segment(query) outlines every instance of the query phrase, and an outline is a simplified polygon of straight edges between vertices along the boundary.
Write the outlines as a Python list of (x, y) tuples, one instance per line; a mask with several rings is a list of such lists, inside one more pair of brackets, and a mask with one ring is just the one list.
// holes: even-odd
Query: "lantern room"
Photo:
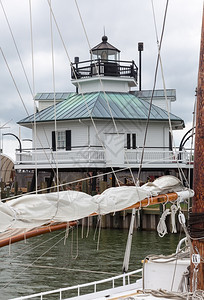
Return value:
[(104, 91), (121, 92), (129, 92), (131, 87), (135, 87), (137, 84), (137, 78), (138, 68), (133, 60), (129, 61), (120, 61), (120, 50), (115, 47), (108, 42), (108, 37), (104, 35), (101, 42), (90, 50), (90, 60), (82, 61), (79, 60), (79, 57), (75, 57), (75, 61), (71, 65), (71, 74), (72, 82), (76, 87), (76, 93), (87, 93), (99, 91), (104, 90)]
[(120, 51), (109, 43), (108, 42), (108, 37), (104, 35), (102, 38), (102, 42), (90, 50), (91, 56), (91, 61), (99, 60), (106, 61), (119, 61), (120, 59)]

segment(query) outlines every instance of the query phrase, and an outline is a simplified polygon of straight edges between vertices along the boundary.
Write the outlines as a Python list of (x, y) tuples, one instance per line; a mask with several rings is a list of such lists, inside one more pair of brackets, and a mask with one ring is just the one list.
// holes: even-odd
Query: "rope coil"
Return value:
[(171, 214), (170, 209), (166, 209), (163, 213), (157, 226), (157, 231), (159, 236), (162, 237), (167, 234), (167, 227), (165, 221), (167, 216)]

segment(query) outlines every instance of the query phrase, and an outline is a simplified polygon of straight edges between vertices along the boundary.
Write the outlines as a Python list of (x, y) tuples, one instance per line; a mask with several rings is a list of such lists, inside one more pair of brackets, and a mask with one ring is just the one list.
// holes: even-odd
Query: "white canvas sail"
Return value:
[[(180, 181), (176, 178), (172, 176), (163, 176), (152, 183), (148, 183), (140, 187), (130, 186), (113, 187), (106, 190), (101, 194), (99, 195), (92, 196), (85, 193), (71, 190), (46, 194), (36, 194), (26, 195), (10, 201), (0, 204), (0, 239), (5, 238), (9, 234), (10, 236), (16, 233), (16, 230), (21, 230), (25, 232), (34, 228), (53, 222), (67, 222), (80, 219), (95, 214), (101, 214), (101, 215), (122, 210), (147, 198), (160, 194), (168, 192), (185, 190)], [(186, 196), (190, 196), (188, 192)]]

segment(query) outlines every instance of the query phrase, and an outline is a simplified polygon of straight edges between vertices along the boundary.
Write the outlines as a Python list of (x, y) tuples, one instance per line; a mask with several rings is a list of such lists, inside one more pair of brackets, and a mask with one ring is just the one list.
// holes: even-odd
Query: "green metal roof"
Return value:
[[(164, 92), (164, 90), (155, 90), (154, 93), (153, 100), (158, 99), (165, 99), (165, 93), (166, 93), (167, 99), (172, 101), (176, 101), (176, 90), (174, 89), (166, 89), (166, 92)], [(135, 96), (141, 99), (150, 101), (152, 96), (152, 90), (143, 90), (139, 91), (136, 91), (132, 92)]]
[[(83, 119), (87, 119), (91, 116), (95, 119), (111, 119), (111, 118), (123, 120), (147, 120), (150, 104), (146, 101), (138, 98), (134, 95), (129, 93), (101, 92), (94, 92), (96, 93), (77, 94), (69, 95), (68, 98), (56, 104), (56, 116), (58, 121), (66, 120)], [(54, 121), (55, 115), (54, 106), (51, 106), (35, 114), (35, 122), (43, 122)], [(163, 121), (168, 120), (168, 113), (164, 110), (154, 105), (152, 105), (150, 116), (150, 120), (161, 120)], [(34, 115), (25, 118), (17, 123), (24, 125), (29, 123), (34, 122)], [(173, 114), (169, 114), (172, 121), (178, 121), (178, 123), (184, 123), (182, 119)], [(111, 117), (110, 109), (112, 113)]]
[(39, 101), (44, 100), (42, 101), (47, 100), (55, 100), (53, 99), (60, 100), (64, 100), (76, 93), (70, 92), (62, 92), (60, 93), (39, 93), (35, 96), (35, 100)]

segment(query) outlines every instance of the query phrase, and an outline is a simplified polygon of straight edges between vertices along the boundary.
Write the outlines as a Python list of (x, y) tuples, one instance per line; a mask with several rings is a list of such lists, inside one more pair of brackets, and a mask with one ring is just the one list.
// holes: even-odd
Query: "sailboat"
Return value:
[[(34, 227), (41, 234), (38, 226), (46, 225), (51, 218), (52, 222), (47, 228), (49, 230), (53, 223), (66, 222), (67, 226), (71, 220), (83, 218), (85, 216), (100, 214), (100, 215), (121, 210), (130, 209), (138, 209), (145, 206), (157, 203), (164, 203), (175, 200), (179, 203), (188, 199), (194, 195), (193, 191), (183, 187), (179, 179), (172, 176), (164, 176), (157, 179), (152, 183), (147, 183), (140, 187), (130, 186), (125, 186), (112, 188), (105, 190), (101, 195), (91, 196), (81, 192), (73, 191), (66, 191), (62, 192), (38, 195), (31, 195), (23, 196), (17, 199), (2, 203), (0, 212), (1, 216), (1, 222), (0, 224), (1, 232), (4, 226), (4, 232), (0, 234), (0, 239), (4, 238), (1, 246), (16, 242), (16, 236), (27, 236), (34, 231)], [(54, 295), (60, 299), (69, 299), (63, 297), (63, 293), (72, 292), (77, 291), (77, 296), (70, 299), (108, 299), (128, 299), (131, 295), (132, 299), (141, 299), (142, 295), (148, 299), (156, 299), (154, 295), (166, 297), (168, 295), (173, 296), (181, 294), (176, 292), (179, 288), (183, 295), (187, 295), (188, 291), (188, 286), (187, 282), (188, 274), (184, 276), (189, 265), (190, 261), (188, 247), (184, 250), (181, 246), (184, 241), (183, 239), (178, 246), (176, 254), (168, 257), (146, 257), (143, 264), (143, 270), (141, 269), (96, 282), (45, 292), (20, 297), (14, 299), (36, 299), (37, 296), (43, 299), (50, 295)], [(80, 294), (84, 287), (93, 287), (94, 292), (87, 295)], [(103, 290), (98, 293), (98, 287), (104, 283), (111, 284), (113, 288)], [(137, 274), (142, 272), (143, 278), (132, 283), (132, 279)], [(172, 284), (172, 291), (167, 293), (170, 281)], [(180, 212), (181, 223), (185, 226), (183, 219), (184, 215)], [(122, 279), (122, 285), (115, 287), (115, 284)], [(172, 275), (174, 279), (172, 283)]]
[[(198, 99), (196, 141), (195, 164), (194, 190), (195, 194), (190, 221), (192, 218), (190, 236), (185, 226), (184, 216), (180, 212), (180, 221), (186, 232), (187, 238), (179, 243), (175, 254), (168, 257), (161, 256), (144, 258), (143, 268), (132, 272), (126, 272), (118, 276), (96, 282), (64, 288), (57, 290), (39, 293), (14, 299), (34, 299), (38, 298), (43, 299), (51, 295), (58, 299), (154, 299), (200, 299), (204, 299), (203, 260), (203, 219), (202, 178), (201, 174), (203, 157), (203, 128), (204, 128), (202, 112), (199, 108), (202, 108), (204, 99), (203, 95), (204, 85), (202, 81), (203, 64), (202, 57), (204, 50), (204, 21), (203, 21), (201, 45), (201, 51), (200, 68), (198, 86)], [(40, 195), (34, 194), (24, 196), (6, 203), (1, 203), (0, 212), (1, 216), (0, 221), (0, 226), (2, 233), (1, 238), (5, 240), (7, 244), (12, 243), (12, 237), (16, 236), (16, 230), (18, 230), (18, 234), (22, 236), (34, 230), (40, 226), (47, 226), (51, 228), (54, 224), (63, 222), (67, 224), (72, 221), (80, 219), (86, 216), (95, 215), (101, 215), (127, 209), (135, 209), (157, 203), (164, 203), (170, 201), (177, 201), (179, 203), (193, 196), (194, 191), (184, 188), (179, 180), (171, 176), (159, 178), (152, 183), (147, 183), (140, 187), (133, 186), (129, 187), (124, 186), (108, 189), (99, 195), (91, 196), (81, 192), (73, 191), (66, 191)], [(69, 298), (64, 298), (63, 293), (69, 291), (76, 290), (77, 296)], [(98, 285), (111, 282), (112, 288), (98, 291)], [(93, 292), (85, 295), (81, 294), (81, 290), (85, 287), (93, 287)], [(135, 280), (134, 274), (142, 273), (141, 279)], [(122, 280), (122, 285), (115, 287), (116, 280)], [(190, 257), (192, 257), (191, 271), (189, 273)], [(187, 243), (186, 247), (182, 248), (182, 243)], [(195, 238), (191, 247), (191, 238)], [(194, 227), (198, 221), (198, 228)], [(188, 283), (191, 276), (191, 284)]]

